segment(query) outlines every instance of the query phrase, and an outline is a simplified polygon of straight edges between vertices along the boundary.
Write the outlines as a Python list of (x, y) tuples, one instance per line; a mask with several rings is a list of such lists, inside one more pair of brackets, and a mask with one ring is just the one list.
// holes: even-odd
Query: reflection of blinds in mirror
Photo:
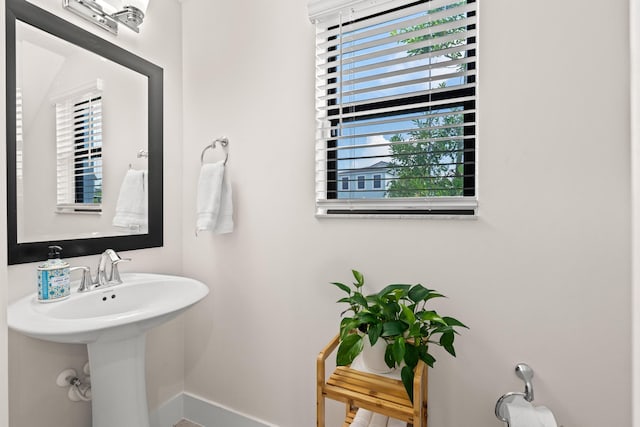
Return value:
[(92, 91), (56, 104), (57, 181), (57, 212), (100, 212), (102, 200), (102, 97), (100, 91)]
[(20, 187), (22, 181), (23, 173), (23, 123), (22, 100), (22, 92), (20, 88), (16, 88), (16, 173), (17, 183)]

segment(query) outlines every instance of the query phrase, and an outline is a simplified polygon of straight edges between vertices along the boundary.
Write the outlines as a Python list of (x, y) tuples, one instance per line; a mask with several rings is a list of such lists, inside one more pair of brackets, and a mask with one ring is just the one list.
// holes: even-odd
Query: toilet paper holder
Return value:
[(512, 402), (516, 397), (522, 396), (527, 402), (532, 402), (534, 398), (534, 395), (532, 383), (532, 379), (534, 375), (534, 370), (525, 363), (516, 364), (515, 372), (518, 377), (524, 381), (525, 385), (524, 392), (509, 392), (499, 398), (496, 404), (495, 411), (495, 415), (500, 421), (508, 423), (508, 419), (504, 416), (504, 408), (506, 404)]

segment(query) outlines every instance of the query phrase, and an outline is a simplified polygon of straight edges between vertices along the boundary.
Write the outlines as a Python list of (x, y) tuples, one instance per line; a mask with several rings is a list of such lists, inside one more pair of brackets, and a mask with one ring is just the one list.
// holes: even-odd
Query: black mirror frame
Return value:
[[(163, 69), (152, 63), (131, 53), (24, 0), (6, 0), (6, 98), (7, 160), (7, 223), (8, 265), (45, 260), (47, 256), (47, 247), (51, 245), (62, 246), (64, 258), (97, 254), (109, 248), (119, 251), (159, 247), (163, 246)], [(21, 243), (17, 242), (16, 133), (16, 20), (19, 20), (117, 63), (148, 77), (148, 150), (149, 192), (148, 203), (149, 226), (147, 234)]]

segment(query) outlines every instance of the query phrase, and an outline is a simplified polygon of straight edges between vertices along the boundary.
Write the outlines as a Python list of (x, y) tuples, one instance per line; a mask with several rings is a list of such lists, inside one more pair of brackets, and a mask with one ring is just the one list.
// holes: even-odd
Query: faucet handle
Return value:
[(118, 264), (124, 261), (130, 261), (133, 259), (129, 258), (123, 258), (117, 257), (119, 258), (112, 262), (112, 267), (110, 276), (109, 281), (113, 281), (117, 283), (122, 283), (118, 268)]
[(80, 285), (77, 290), (80, 292), (84, 292), (89, 290), (93, 283), (89, 266), (79, 266), (70, 268), (70, 272), (78, 270), (83, 270), (82, 276), (80, 281)]
[(111, 249), (107, 249), (106, 251), (105, 249), (104, 255), (108, 257), (111, 263), (112, 262), (113, 263), (121, 259), (121, 258), (117, 252), (115, 250)]

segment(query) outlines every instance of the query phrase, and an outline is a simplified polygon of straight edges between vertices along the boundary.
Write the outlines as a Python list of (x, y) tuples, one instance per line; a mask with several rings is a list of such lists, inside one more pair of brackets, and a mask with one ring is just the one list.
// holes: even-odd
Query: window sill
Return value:
[(102, 215), (102, 209), (100, 204), (71, 204), (57, 204), (55, 214), (63, 214), (96, 215)]
[(477, 220), (477, 213), (473, 214), (394, 214), (389, 214), (383, 213), (379, 214), (365, 213), (352, 213), (348, 214), (334, 213), (318, 213), (314, 216), (319, 219), (391, 219), (398, 220), (396, 219), (405, 220)]
[(477, 219), (477, 199), (473, 197), (441, 197), (439, 198), (425, 198), (421, 199), (411, 198), (381, 199), (374, 200), (360, 199), (321, 199), (316, 201), (316, 218), (349, 218), (372, 219)]

